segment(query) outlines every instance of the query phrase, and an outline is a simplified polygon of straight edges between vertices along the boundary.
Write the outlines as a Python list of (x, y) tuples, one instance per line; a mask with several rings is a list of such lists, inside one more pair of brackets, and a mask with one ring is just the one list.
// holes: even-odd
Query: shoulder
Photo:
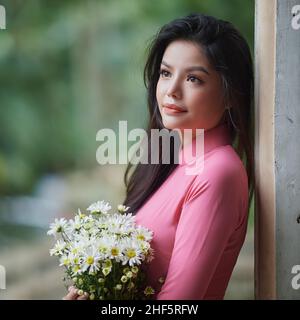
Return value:
[(202, 172), (196, 175), (191, 185), (186, 199), (196, 196), (204, 192), (218, 193), (228, 191), (238, 194), (242, 192), (247, 195), (248, 191), (248, 177), (243, 163), (232, 146), (228, 145), (217, 148), (205, 156), (204, 164), (204, 168)]
[(203, 174), (206, 178), (215, 180), (216, 179), (221, 181), (226, 180), (224, 181), (231, 180), (241, 180), (241, 178), (246, 178), (247, 174), (244, 165), (242, 161), (234, 149), (231, 145), (227, 145), (216, 149), (213, 153), (208, 154), (204, 162), (204, 169)]

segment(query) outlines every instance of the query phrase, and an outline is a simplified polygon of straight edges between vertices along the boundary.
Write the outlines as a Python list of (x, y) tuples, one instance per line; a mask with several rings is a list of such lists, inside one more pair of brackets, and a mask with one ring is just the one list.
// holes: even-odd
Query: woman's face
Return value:
[(171, 129), (202, 129), (207, 130), (218, 125), (222, 117), (224, 110), (224, 105), (222, 97), (222, 86), (221, 79), (218, 73), (213, 69), (201, 48), (194, 43), (183, 40), (176, 40), (169, 44), (163, 56), (160, 71), (160, 76), (157, 85), (156, 96), (164, 127)]

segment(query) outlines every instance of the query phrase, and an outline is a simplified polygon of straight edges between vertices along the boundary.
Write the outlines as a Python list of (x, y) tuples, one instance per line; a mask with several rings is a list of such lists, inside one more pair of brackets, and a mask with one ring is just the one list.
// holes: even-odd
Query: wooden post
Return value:
[(256, 116), (255, 143), (256, 187), (255, 220), (255, 292), (256, 299), (300, 299), (300, 224), (296, 222), (300, 212), (300, 49), (300, 0), (256, 0), (255, 31), (255, 74), (256, 78), (255, 97), (255, 112)]

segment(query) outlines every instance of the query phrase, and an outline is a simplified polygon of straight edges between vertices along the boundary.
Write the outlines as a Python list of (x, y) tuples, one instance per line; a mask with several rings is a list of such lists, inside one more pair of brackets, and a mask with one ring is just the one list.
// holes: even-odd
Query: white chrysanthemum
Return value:
[(66, 250), (66, 244), (65, 242), (61, 240), (57, 240), (57, 241), (53, 248), (51, 249), (50, 250), (50, 254), (51, 256), (55, 255), (55, 256), (59, 255), (63, 255), (64, 253), (65, 248)]
[(139, 265), (143, 261), (144, 257), (141, 250), (140, 251), (139, 245), (134, 241), (128, 240), (123, 242), (123, 260), (122, 264), (125, 265), (127, 262), (130, 266)]
[(79, 218), (81, 222), (85, 222), (88, 218), (88, 216), (87, 215), (82, 213), (80, 209), (78, 207), (78, 214), (74, 217), (78, 217)]
[(117, 240), (114, 244), (110, 245), (109, 252), (109, 259), (113, 259), (117, 262), (123, 261), (122, 247), (121, 246), (119, 242), (118, 244)]
[(90, 247), (86, 249), (83, 255), (82, 270), (82, 271), (86, 271), (88, 270), (90, 274), (95, 272), (99, 270), (100, 266), (99, 263), (99, 259), (100, 261), (101, 257), (95, 246), (90, 246)]
[(150, 243), (146, 241), (138, 241), (138, 245), (142, 252), (145, 254), (147, 253), (150, 247)]
[(83, 228), (81, 228), (79, 233), (74, 233), (73, 236), (73, 241), (80, 242), (85, 242), (89, 241), (89, 240), (91, 236), (90, 231)]
[(74, 219), (73, 221), (73, 219), (69, 220), (69, 224), (67, 230), (68, 233), (79, 232), (80, 228), (82, 227), (82, 223), (81, 219), (77, 214)]
[(132, 216), (132, 214), (124, 215), (119, 214), (115, 213), (107, 218), (108, 232), (118, 235), (127, 235), (132, 232), (134, 227), (135, 217)]
[(97, 222), (97, 225), (98, 229), (102, 230), (100, 231), (106, 230), (108, 229), (108, 225), (106, 219), (105, 221), (101, 220)]
[(148, 253), (146, 257), (146, 262), (149, 263), (154, 259), (154, 249), (150, 247), (148, 250)]
[(108, 202), (106, 203), (102, 200), (103, 201), (98, 201), (90, 205), (90, 206), (86, 209), (92, 213), (107, 213), (111, 208), (111, 207)]
[(89, 216), (85, 223), (82, 224), (81, 233), (85, 235), (85, 237), (92, 237), (96, 236), (99, 232), (99, 229), (97, 225), (97, 221), (91, 216)]
[(70, 243), (69, 248), (69, 252), (74, 255), (78, 255), (82, 254), (83, 251), (86, 246), (86, 241), (82, 240), (83, 239), (78, 239), (78, 241), (74, 241)]
[(120, 213), (123, 213), (127, 211), (130, 207), (127, 207), (123, 205), (118, 205), (118, 207), (117, 208)]
[(155, 249), (151, 248), (150, 243), (145, 241), (141, 241), (140, 243), (139, 241), (139, 246), (143, 255), (146, 257), (146, 262), (151, 262), (154, 258), (154, 250)]
[(73, 241), (84, 241), (86, 242), (93, 238), (97, 238), (100, 231), (99, 230), (96, 226), (92, 225), (85, 228), (82, 227), (78, 233), (73, 233), (72, 237)]
[(83, 260), (82, 255), (81, 257), (78, 253), (74, 253), (70, 252), (68, 256), (68, 257), (70, 261), (70, 263), (72, 266), (79, 265), (81, 264)]
[(112, 242), (110, 238), (111, 237), (106, 236), (99, 238), (98, 238), (96, 242), (95, 241), (95, 245), (97, 249), (103, 260), (109, 258), (110, 254), (110, 250), (112, 243), (113, 245), (113, 240)]
[(88, 236), (85, 234), (81, 234), (76, 237), (76, 248), (78, 249), (78, 253), (80, 254), (84, 254), (85, 251), (89, 248), (95, 246), (96, 241), (97, 243), (97, 239), (96, 237)]
[(50, 255), (55, 255), (60, 257), (60, 266), (66, 266), (68, 277), (73, 278), (79, 275), (94, 277), (98, 281), (99, 272), (103, 278), (108, 277), (113, 270), (112, 266), (117, 262), (121, 266), (127, 265), (125, 269), (130, 270), (123, 275), (128, 279), (135, 276), (133, 271), (133, 267), (140, 268), (136, 265), (153, 260), (153, 250), (150, 246), (150, 242), (153, 237), (153, 232), (141, 226), (135, 225), (135, 217), (130, 213), (125, 213), (130, 207), (118, 206), (118, 213), (106, 214), (111, 208), (110, 204), (103, 201), (99, 201), (90, 205), (87, 209), (91, 213), (83, 214), (79, 209), (77, 215), (68, 221), (64, 219), (56, 219), (47, 233), (53, 235), (62, 232), (63, 241), (59, 240), (50, 251)]
[(71, 265), (71, 262), (68, 255), (64, 255), (60, 258), (60, 262), (59, 266), (63, 266), (68, 267)]
[(74, 276), (78, 275), (82, 273), (82, 269), (81, 269), (80, 265), (73, 265), (71, 269), (73, 274), (73, 276)]
[(153, 231), (151, 231), (144, 227), (139, 225), (135, 229), (134, 235), (138, 240), (145, 241), (151, 241), (153, 237)]
[(122, 256), (122, 247), (119, 240), (117, 240), (117, 237), (113, 235), (109, 234), (97, 239), (96, 243), (98, 251), (102, 256), (102, 260), (109, 259), (116, 259), (118, 262)]
[(51, 223), (50, 226), (50, 230), (46, 233), (49, 235), (56, 235), (56, 234), (64, 232), (68, 224), (64, 217), (59, 219), (56, 218), (54, 223)]
[(83, 224), (83, 228), (86, 230), (90, 230), (94, 228), (94, 222), (92, 221), (87, 221), (87, 222)]

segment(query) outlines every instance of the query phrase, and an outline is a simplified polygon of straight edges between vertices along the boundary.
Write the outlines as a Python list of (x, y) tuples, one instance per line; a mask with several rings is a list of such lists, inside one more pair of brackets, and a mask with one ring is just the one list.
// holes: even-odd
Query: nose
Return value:
[(170, 79), (168, 83), (167, 94), (167, 96), (172, 97), (180, 98), (182, 94), (182, 89), (179, 80), (174, 78), (175, 79)]

